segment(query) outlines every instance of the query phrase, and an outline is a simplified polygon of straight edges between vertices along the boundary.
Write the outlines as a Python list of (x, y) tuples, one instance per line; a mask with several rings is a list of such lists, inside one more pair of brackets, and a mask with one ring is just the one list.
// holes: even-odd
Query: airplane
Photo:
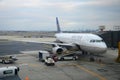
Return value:
[[(52, 45), (51, 53), (58, 55), (61, 55), (65, 53), (70, 54), (69, 50), (70, 51), (82, 51), (82, 54), (91, 53), (91, 54), (95, 54), (97, 55), (106, 53), (107, 49), (107, 48), (106, 44), (102, 38), (95, 34), (89, 33), (63, 33), (61, 30), (58, 19), (56, 16), (57, 33), (55, 35), (56, 38), (56, 42), (38, 42), (31, 40), (33, 41), (29, 40), (31, 41), (27, 40), (21, 40), (26, 42), (31, 42), (40, 43), (48, 45)], [(20, 40), (22, 39), (18, 39)]]
[(95, 34), (89, 33), (63, 33), (60, 28), (59, 22), (57, 17), (56, 16), (57, 31), (56, 35), (55, 33), (56, 41), (60, 43), (50, 43), (54, 45), (52, 50), (54, 54), (55, 53), (58, 54), (62, 54), (64, 51), (63, 47), (68, 48), (66, 47), (71, 47), (77, 50), (83, 51), (81, 52), (83, 53), (88, 52), (86, 53), (101, 54), (106, 53), (107, 49), (107, 48), (106, 44), (102, 38)]

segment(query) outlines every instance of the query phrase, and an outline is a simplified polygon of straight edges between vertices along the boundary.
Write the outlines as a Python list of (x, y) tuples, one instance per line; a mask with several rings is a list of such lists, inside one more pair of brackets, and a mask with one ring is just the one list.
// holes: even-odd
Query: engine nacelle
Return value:
[(53, 54), (58, 54), (59, 55), (63, 53), (64, 51), (65, 50), (61, 47), (57, 46), (58, 47), (54, 47), (52, 50)]

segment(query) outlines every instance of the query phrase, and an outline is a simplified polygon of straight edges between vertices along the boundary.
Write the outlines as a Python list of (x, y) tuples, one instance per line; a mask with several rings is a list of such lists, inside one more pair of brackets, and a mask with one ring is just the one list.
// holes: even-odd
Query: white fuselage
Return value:
[(58, 40), (62, 42), (75, 44), (80, 46), (80, 48), (84, 51), (92, 53), (105, 53), (107, 49), (107, 47), (105, 43), (102, 39), (102, 38), (97, 35), (89, 33), (57, 33), (55, 36), (57, 39)]

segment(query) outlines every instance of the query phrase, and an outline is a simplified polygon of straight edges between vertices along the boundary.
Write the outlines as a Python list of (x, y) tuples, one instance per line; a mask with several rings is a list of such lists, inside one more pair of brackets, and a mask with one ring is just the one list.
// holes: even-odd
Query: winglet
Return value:
[(57, 28), (57, 32), (60, 33), (62, 32), (60, 28), (59, 21), (58, 22), (58, 17), (56, 17), (56, 22)]

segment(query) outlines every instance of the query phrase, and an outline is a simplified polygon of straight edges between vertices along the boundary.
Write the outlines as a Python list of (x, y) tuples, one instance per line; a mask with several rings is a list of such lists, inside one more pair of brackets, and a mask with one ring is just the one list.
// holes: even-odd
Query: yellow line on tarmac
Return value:
[(101, 80), (107, 80), (107, 79), (100, 75), (90, 70), (89, 70), (86, 68), (82, 66), (75, 64), (74, 65), (79, 68), (92, 75), (99, 78)]
[(41, 65), (35, 64), (30, 64), (32, 63), (28, 64), (29, 66), (36, 67), (41, 67)]
[(32, 64), (27, 64), (30, 66), (34, 67), (38, 67), (38, 65)]

